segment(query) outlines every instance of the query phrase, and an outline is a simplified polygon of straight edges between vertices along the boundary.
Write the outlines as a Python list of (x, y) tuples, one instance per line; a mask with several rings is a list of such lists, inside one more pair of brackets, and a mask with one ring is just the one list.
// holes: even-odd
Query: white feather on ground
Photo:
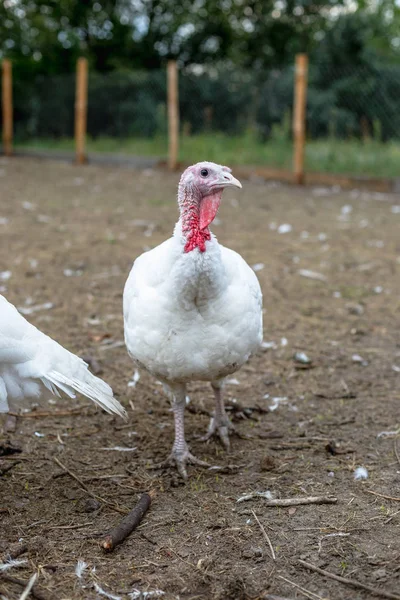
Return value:
[(88, 565), (84, 560), (80, 559), (79, 559), (75, 568), (75, 573), (77, 577), (77, 578), (81, 579), (84, 572), (87, 569)]
[(3, 572), (8, 570), (12, 568), (18, 567), (24, 565), (28, 562), (26, 559), (10, 559), (4, 563), (0, 563), (0, 572)]
[(0, 412), (9, 412), (9, 402), (21, 401), (25, 398), (36, 398), (40, 396), (46, 387), (53, 395), (60, 396), (60, 390), (71, 398), (75, 398), (75, 392), (84, 395), (109, 413), (115, 413), (124, 418), (126, 414), (125, 410), (114, 397), (111, 387), (101, 379), (93, 375), (84, 361), (64, 348), (31, 324), (21, 315), (13, 305), (0, 295)]

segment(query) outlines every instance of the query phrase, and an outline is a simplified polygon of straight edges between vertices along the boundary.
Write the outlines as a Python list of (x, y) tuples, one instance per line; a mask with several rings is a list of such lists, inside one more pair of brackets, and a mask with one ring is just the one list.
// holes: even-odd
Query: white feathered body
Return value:
[(125, 411), (118, 401), (114, 398), (110, 386), (90, 373), (84, 361), (64, 348), (27, 321), (17, 310), (13, 305), (0, 295), (0, 412), (7, 412), (9, 408), (9, 402), (13, 404), (26, 398), (38, 398), (46, 389), (57, 396), (61, 390), (71, 397), (75, 397), (75, 391), (82, 393), (109, 412), (114, 412), (125, 417)]
[(239, 254), (220, 245), (214, 236), (206, 244), (206, 251), (202, 252), (197, 248), (190, 252), (184, 252), (184, 241), (179, 222), (175, 229), (174, 236), (155, 248), (143, 254), (135, 261), (124, 290), (125, 341), (130, 355), (137, 363), (165, 383), (182, 383), (194, 380), (216, 381), (232, 373), (242, 366), (259, 346), (262, 340), (262, 297), (259, 283), (254, 273)]

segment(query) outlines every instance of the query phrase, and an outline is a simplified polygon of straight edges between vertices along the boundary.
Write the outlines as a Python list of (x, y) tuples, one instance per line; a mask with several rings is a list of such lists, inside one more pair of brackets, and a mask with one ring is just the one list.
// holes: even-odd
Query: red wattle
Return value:
[(210, 224), (214, 219), (217, 213), (221, 200), (222, 193), (223, 192), (219, 191), (215, 193), (208, 196), (203, 197), (200, 203), (199, 218), (199, 224), (200, 230), (205, 230)]

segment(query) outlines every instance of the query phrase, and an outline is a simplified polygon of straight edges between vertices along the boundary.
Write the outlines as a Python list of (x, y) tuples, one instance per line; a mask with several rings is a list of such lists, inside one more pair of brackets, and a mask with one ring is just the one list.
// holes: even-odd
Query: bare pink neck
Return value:
[(186, 241), (184, 249), (184, 253), (188, 253), (198, 247), (201, 253), (206, 251), (206, 242), (212, 238), (208, 228), (201, 230), (199, 226), (200, 221), (199, 216), (199, 201), (193, 189), (191, 190), (184, 188), (179, 190), (178, 195), (178, 199), (181, 213), (182, 233)]

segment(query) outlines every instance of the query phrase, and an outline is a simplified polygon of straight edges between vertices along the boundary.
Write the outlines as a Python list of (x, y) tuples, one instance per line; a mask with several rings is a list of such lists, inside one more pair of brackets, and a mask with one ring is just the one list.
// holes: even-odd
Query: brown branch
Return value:
[(153, 490), (148, 493), (144, 493), (141, 497), (136, 505), (127, 516), (123, 518), (119, 524), (111, 530), (109, 534), (101, 541), (100, 546), (107, 552), (113, 551), (117, 545), (121, 544), (128, 536), (140, 523), (151, 504), (153, 498), (155, 494)]
[(310, 497), (299, 498), (279, 499), (273, 499), (266, 502), (267, 506), (276, 506), (281, 507), (302, 505), (317, 504), (332, 504), (337, 502), (337, 497), (326, 497), (318, 496), (314, 497)]
[(249, 494), (241, 497), (237, 501), (238, 503), (260, 497), (265, 499), (266, 501), (263, 505), (277, 507), (297, 506), (301, 505), (318, 504), (333, 504), (337, 502), (337, 498), (330, 496), (317, 496), (303, 497), (284, 499), (270, 499), (265, 492), (253, 492)]
[(378, 493), (374, 491), (370, 490), (365, 490), (366, 492), (374, 495), (379, 497), (394, 501), (400, 501), (400, 497), (394, 497), (387, 495)]
[[(0, 573), (1, 580), (21, 586), (25, 589), (29, 582), (13, 577), (3, 573)], [(30, 591), (31, 596), (37, 600), (50, 600), (50, 597), (45, 594), (34, 585)]]
[(304, 561), (302, 560), (297, 561), (303, 566), (309, 569), (309, 570), (317, 572), (327, 577), (350, 586), (368, 591), (368, 592), (381, 598), (387, 598), (393, 600), (400, 600), (400, 596), (396, 594), (380, 589), (372, 587), (352, 579), (347, 578), (336, 575)]

